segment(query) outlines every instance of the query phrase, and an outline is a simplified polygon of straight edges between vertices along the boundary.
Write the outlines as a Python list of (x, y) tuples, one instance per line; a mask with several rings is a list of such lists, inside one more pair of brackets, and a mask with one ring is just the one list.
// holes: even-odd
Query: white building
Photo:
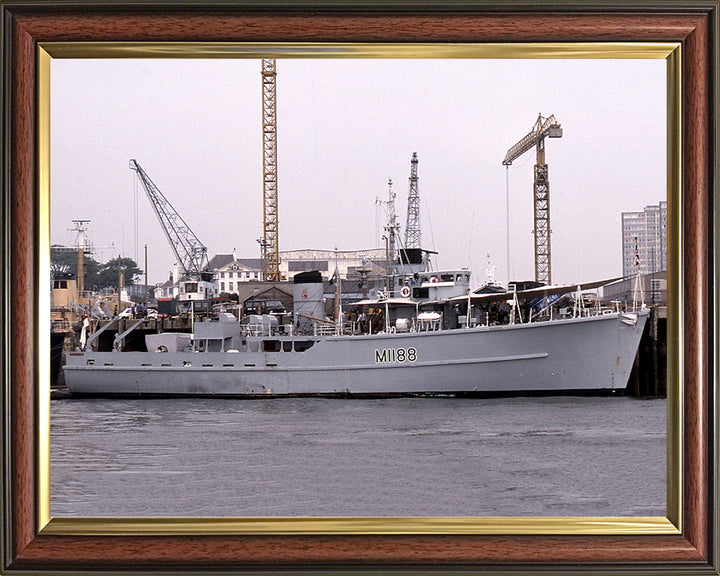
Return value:
[[(319, 271), (324, 280), (329, 280), (334, 275), (336, 266), (342, 279), (359, 278), (363, 269), (368, 277), (384, 274), (386, 266), (385, 249), (375, 249), (355, 251), (311, 250), (303, 250), (283, 251), (279, 253), (281, 279), (290, 281), (298, 272)], [(238, 258), (235, 252), (231, 254), (217, 254), (209, 262), (209, 270), (213, 272), (213, 277), (220, 293), (240, 293), (239, 285), (249, 282), (263, 281), (262, 258)]]
[(179, 284), (179, 268), (176, 262), (173, 266), (169, 279), (166, 282), (156, 285), (154, 289), (155, 297), (160, 300), (168, 300), (179, 296), (180, 287)]
[(353, 251), (316, 250), (308, 249), (279, 252), (281, 277), (290, 280), (299, 272), (320, 271), (324, 280), (328, 280), (334, 275), (336, 266), (341, 278), (360, 277), (360, 270), (365, 270), (367, 274), (373, 274), (384, 273), (386, 266), (386, 254), (384, 249), (374, 249)]
[(636, 246), (639, 260), (639, 270), (642, 275), (667, 270), (667, 201), (661, 201), (658, 206), (646, 206), (643, 212), (622, 212), (622, 234), (623, 276), (629, 276), (637, 274), (638, 268), (636, 264)]
[(155, 298), (161, 300), (167, 300), (171, 299), (175, 297), (179, 294), (179, 286), (171, 280), (173, 279), (171, 277), (169, 280), (163, 283), (155, 285), (154, 290)]
[(209, 264), (209, 268), (214, 274), (214, 279), (219, 289), (219, 293), (238, 293), (238, 284), (253, 281), (258, 281), (262, 280), (262, 259), (238, 259), (234, 253), (232, 254), (220, 254), (213, 257)]

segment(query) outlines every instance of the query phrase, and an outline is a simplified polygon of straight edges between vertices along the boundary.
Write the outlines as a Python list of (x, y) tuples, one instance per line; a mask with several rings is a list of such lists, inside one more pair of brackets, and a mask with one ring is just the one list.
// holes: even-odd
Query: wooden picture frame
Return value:
[[(716, 234), (718, 1), (606, 2), (595, 4), (563, 2), (412, 3), (280, 2), (126, 2), (13, 0), (0, 3), (2, 22), (2, 126), (3, 248), (2, 252), (3, 316), (3, 569), (11, 573), (87, 571), (297, 572), (472, 573), (592, 572), (718, 573), (717, 407), (717, 239)], [(48, 115), (37, 86), (47, 84), (44, 45), (59, 43), (68, 51), (84, 42), (138, 43), (337, 43), (500, 43), (533, 44), (607, 43), (676, 44), (668, 65), (676, 68), (680, 91), (668, 90), (679, 111), (668, 157), (679, 159), (669, 167), (670, 186), (679, 189), (673, 209), (678, 238), (675, 346), (679, 360), (673, 368), (680, 383), (676, 406), (680, 419), (668, 458), (682, 466), (671, 479), (668, 521), (630, 524), (600, 531), (583, 529), (582, 518), (561, 527), (552, 521), (528, 531), (523, 519), (507, 519), (481, 529), (461, 522), (448, 531), (435, 524), (401, 523), (346, 530), (329, 521), (288, 530), (287, 525), (258, 522), (257, 528), (239, 530), (233, 522), (209, 524), (200, 532), (196, 521), (48, 523), (47, 488), (39, 481), (48, 470), (42, 456), (48, 441), (48, 404), (38, 383), (45, 369), (38, 336), (41, 326), (42, 283), (37, 276), (43, 262), (41, 245), (49, 240), (39, 224), (49, 198), (40, 176), (49, 163), (42, 140)]]

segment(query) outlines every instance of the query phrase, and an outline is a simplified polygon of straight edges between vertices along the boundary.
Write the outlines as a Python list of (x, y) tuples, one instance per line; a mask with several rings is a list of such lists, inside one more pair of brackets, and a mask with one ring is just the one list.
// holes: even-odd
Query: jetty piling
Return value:
[(667, 308), (663, 306), (656, 306), (651, 309), (651, 313), (645, 326), (626, 390), (627, 395), (636, 398), (664, 398), (667, 394)]

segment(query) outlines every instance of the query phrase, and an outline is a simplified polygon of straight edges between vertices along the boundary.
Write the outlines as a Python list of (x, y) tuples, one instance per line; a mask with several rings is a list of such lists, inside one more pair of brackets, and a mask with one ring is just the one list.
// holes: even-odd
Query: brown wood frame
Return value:
[[(5, 415), (3, 457), (4, 513), (2, 570), (14, 573), (62, 570), (191, 571), (447, 573), (463, 572), (544, 573), (675, 573), (718, 574), (717, 488), (716, 285), (717, 99), (718, 1), (696, 0), (581, 3), (555, 2), (422, 3), (268, 2), (217, 1), (212, 3), (182, 2), (2, 0), (2, 83), (3, 293), (3, 410)], [(37, 259), (36, 69), (38, 41), (89, 41), (410, 42), (528, 42), (629, 41), (682, 42), (682, 227), (684, 268), (681, 283), (685, 305), (682, 335), (684, 392), (682, 534), (673, 535), (546, 536), (542, 535), (353, 535), (79, 536), (38, 534), (36, 493), (37, 465), (37, 327), (35, 270)]]

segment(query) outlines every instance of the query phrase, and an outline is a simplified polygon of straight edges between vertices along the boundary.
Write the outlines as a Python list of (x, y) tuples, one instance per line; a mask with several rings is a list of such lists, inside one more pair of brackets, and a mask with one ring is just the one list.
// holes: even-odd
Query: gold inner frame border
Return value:
[[(38, 46), (37, 75), (38, 148), (37, 153), (38, 187), (38, 255), (37, 286), (50, 286), (50, 117), (51, 61), (55, 58), (201, 58), (389, 58), (568, 59), (665, 59), (667, 66), (667, 187), (668, 209), (668, 264), (667, 501), (667, 517), (317, 517), (307, 518), (285, 517), (222, 518), (194, 517), (142, 518), (52, 517), (50, 511), (50, 396), (49, 337), (38, 330), (38, 431), (37, 466), (38, 530), (43, 535), (308, 535), (323, 534), (346, 535), (431, 535), (454, 534), (559, 535), (622, 535), (680, 534), (682, 529), (682, 410), (683, 406), (682, 355), (680, 332), (683, 316), (683, 304), (679, 281), (682, 276), (681, 159), (682, 112), (681, 107), (681, 44), (665, 42), (513, 43), (396, 44), (388, 43), (278, 43), (184, 42), (42, 42)], [(50, 296), (38, 288), (36, 318), (39, 327), (50, 323)]]

